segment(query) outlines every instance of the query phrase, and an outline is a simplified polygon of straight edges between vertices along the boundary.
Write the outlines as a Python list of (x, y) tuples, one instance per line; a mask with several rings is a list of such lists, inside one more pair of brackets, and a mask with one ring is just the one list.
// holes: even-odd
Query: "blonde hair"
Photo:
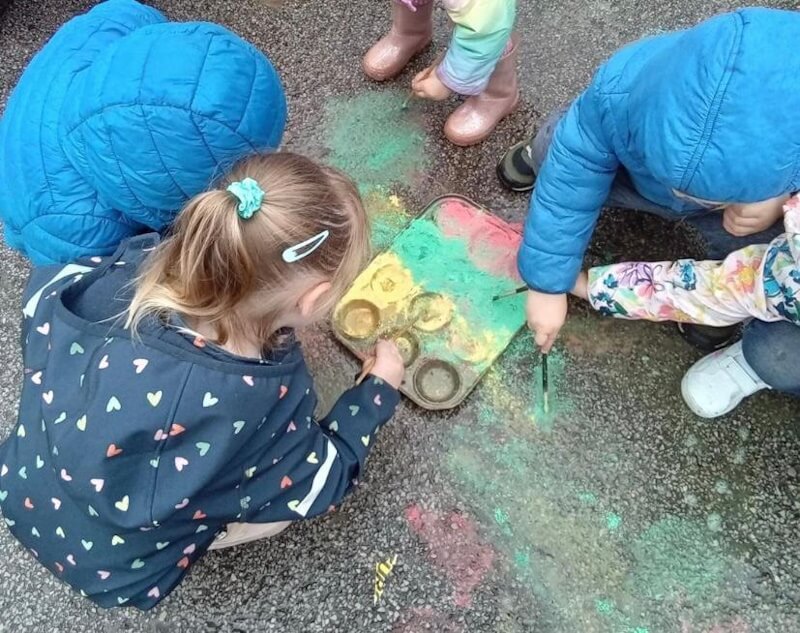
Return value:
[[(126, 324), (134, 333), (145, 316), (167, 318), (170, 312), (211, 324), (216, 333), (216, 343), (225, 344), (233, 334), (252, 337), (268, 347), (280, 325), (281, 316), (296, 307), (301, 296), (319, 283), (330, 282), (333, 286), (314, 306), (313, 320), (327, 315), (369, 258), (369, 237), (367, 216), (354, 183), (342, 173), (296, 154), (284, 152), (250, 157), (239, 164), (211, 190), (193, 197), (178, 216), (171, 234), (152, 252), (135, 284), (135, 293), (128, 310)], [(239, 199), (226, 190), (228, 184), (252, 177), (265, 193), (260, 209), (249, 219), (241, 219), (237, 212)], [(330, 234), (314, 252), (298, 261), (288, 262), (283, 259), (284, 251), (326, 231)]]

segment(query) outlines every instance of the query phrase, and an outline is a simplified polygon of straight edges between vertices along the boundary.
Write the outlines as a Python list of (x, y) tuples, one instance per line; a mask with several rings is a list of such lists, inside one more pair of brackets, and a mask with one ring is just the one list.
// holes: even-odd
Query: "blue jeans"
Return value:
[[(753, 320), (745, 327), (742, 340), (744, 356), (752, 368), (763, 381), (775, 390), (800, 396), (800, 339), (800, 327), (788, 322), (769, 323)], [(723, 217), (720, 211), (699, 212), (688, 217), (648, 200), (636, 191), (627, 172), (620, 168), (605, 204), (609, 207), (647, 212), (669, 220), (684, 221), (699, 231), (706, 244), (706, 257), (710, 259), (721, 259), (731, 252), (751, 244), (768, 243), (783, 231), (783, 225), (779, 222), (766, 231), (743, 237), (733, 236), (724, 229), (722, 223)], [(548, 116), (530, 142), (528, 156), (531, 168), (537, 173), (544, 161), (556, 127), (568, 108), (563, 108), (552, 113)]]

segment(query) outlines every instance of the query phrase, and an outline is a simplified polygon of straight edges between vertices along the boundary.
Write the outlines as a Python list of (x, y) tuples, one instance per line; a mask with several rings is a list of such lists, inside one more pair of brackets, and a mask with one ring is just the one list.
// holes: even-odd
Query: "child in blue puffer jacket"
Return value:
[(286, 120), (286, 101), (280, 79), (265, 55), (230, 31), (216, 24), (169, 22), (159, 11), (133, 0), (108, 0), (66, 23), (32, 59), (9, 98), (0, 123), (0, 208), (7, 245), (19, 250), (37, 265), (73, 262), (79, 257), (111, 255), (123, 239), (145, 232), (165, 230), (185, 203), (247, 155), (279, 146)]
[(178, 217), (172, 235), (162, 241), (153, 233), (125, 241), (112, 256), (35, 269), (24, 295), (23, 350), (25, 374), (17, 425), (0, 449), (0, 509), (13, 535), (52, 573), (101, 606), (153, 607), (180, 583), (189, 568), (210, 549), (235, 545), (275, 534), (292, 522), (321, 515), (343, 500), (358, 479), (381, 426), (390, 419), (399, 401), (397, 389), (405, 372), (401, 356), (392, 343), (380, 342), (370, 376), (343, 394), (325, 418), (315, 418), (317, 399), (294, 330), (324, 316), (356, 275), (370, 252), (366, 215), (353, 183), (341, 174), (295, 155), (284, 153), (248, 158), (213, 189), (194, 197)]
[[(708, 258), (717, 259), (748, 244), (767, 244), (782, 230), (776, 223), (789, 196), (800, 188), (800, 91), (796, 88), (800, 70), (800, 15), (796, 11), (746, 9), (714, 17), (689, 30), (644, 38), (620, 50), (599, 69), (589, 87), (566, 109), (549, 116), (532, 142), (513, 146), (499, 166), (500, 179), (516, 191), (535, 186), (519, 257), (519, 270), (529, 289), (526, 315), (538, 343), (546, 352), (553, 344), (568, 314), (566, 296), (573, 288), (602, 206), (640, 210), (673, 219), (685, 219), (700, 229), (709, 243)], [(745, 330), (742, 355), (732, 347), (731, 358), (719, 357), (718, 379), (730, 387), (724, 400), (709, 404), (705, 414), (717, 415), (765, 385), (784, 392), (800, 394), (800, 373), (796, 363), (779, 361), (800, 356), (800, 329), (791, 324), (754, 321)], [(758, 377), (740, 381), (739, 375)]]

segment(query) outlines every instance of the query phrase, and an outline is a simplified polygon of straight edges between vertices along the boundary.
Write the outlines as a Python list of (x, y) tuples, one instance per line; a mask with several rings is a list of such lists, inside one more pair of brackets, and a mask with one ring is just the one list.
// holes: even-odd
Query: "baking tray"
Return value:
[(492, 364), (506, 348), (525, 322), (523, 294), (492, 302), (492, 296), (516, 289), (521, 283), (516, 268), (516, 255), (521, 239), (520, 231), (471, 200), (460, 195), (446, 195), (433, 200), (357, 278), (334, 310), (333, 329), (338, 340), (361, 360), (370, 355), (378, 338), (388, 338), (397, 342), (406, 363), (406, 373), (400, 391), (419, 406), (432, 411), (455, 408), (469, 395)]

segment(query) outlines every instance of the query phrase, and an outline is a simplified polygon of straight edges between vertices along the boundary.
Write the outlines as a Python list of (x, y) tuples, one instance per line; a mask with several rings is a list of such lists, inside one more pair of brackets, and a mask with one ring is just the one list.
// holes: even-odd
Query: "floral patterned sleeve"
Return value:
[(588, 293), (591, 305), (602, 314), (633, 320), (676, 321), (718, 326), (730, 325), (751, 317), (766, 321), (786, 320), (800, 324), (800, 196), (795, 196), (785, 206), (784, 223), (787, 231), (768, 245), (753, 245), (731, 253), (724, 261), (698, 261), (686, 259), (669, 262), (638, 262), (617, 264), (590, 269)]

